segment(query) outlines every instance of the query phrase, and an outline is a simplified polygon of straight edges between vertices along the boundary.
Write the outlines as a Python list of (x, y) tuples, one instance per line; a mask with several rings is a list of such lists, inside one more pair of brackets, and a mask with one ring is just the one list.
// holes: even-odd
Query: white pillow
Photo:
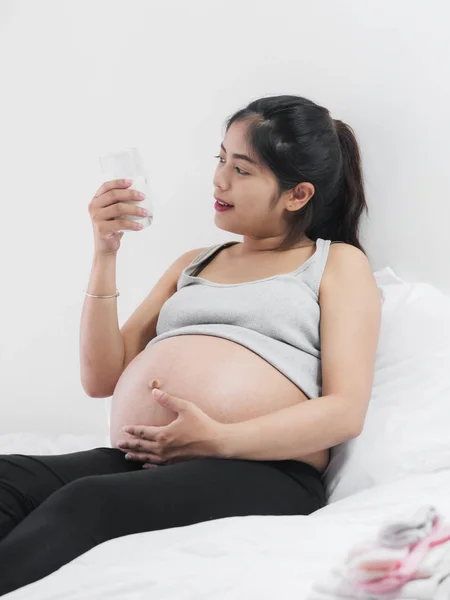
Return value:
[(373, 273), (383, 300), (381, 328), (375, 364), (373, 389), (363, 431), (358, 437), (333, 448), (331, 461), (324, 475), (329, 502), (333, 502), (375, 485), (394, 481), (406, 476), (450, 468), (450, 298), (428, 283), (408, 283), (397, 277), (390, 267)]

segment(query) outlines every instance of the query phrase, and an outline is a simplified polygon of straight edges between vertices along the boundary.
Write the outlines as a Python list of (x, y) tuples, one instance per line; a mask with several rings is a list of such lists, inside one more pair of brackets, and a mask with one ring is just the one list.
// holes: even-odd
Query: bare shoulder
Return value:
[(341, 243), (330, 244), (326, 267), (323, 275), (326, 275), (330, 277), (335, 273), (343, 270), (349, 267), (353, 267), (361, 269), (368, 269), (372, 272), (368, 258), (365, 253), (353, 245), (341, 242)]
[(196, 257), (208, 248), (209, 247), (198, 247), (200, 248), (195, 248), (187, 251), (180, 256), (178, 260), (179, 260), (181, 264), (186, 266), (190, 264)]
[(335, 260), (364, 260), (368, 262), (367, 256), (357, 247), (347, 243), (340, 242), (338, 243), (332, 243), (329, 248), (328, 260), (332, 262)]
[(320, 288), (320, 294), (332, 293), (339, 287), (343, 287), (351, 286), (352, 288), (361, 286), (371, 288), (373, 292), (376, 288), (376, 283), (369, 260), (365, 253), (358, 248), (350, 244), (343, 243), (330, 244), (328, 257), (322, 278)]

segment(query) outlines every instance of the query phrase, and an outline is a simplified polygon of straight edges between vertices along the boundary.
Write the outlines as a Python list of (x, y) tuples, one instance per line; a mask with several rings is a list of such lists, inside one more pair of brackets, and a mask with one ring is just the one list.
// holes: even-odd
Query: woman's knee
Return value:
[(97, 495), (99, 484), (99, 478), (103, 476), (93, 475), (85, 476), (68, 483), (55, 492), (48, 498), (47, 503), (63, 508), (75, 504), (78, 508), (87, 505), (91, 505), (100, 499)]
[(52, 518), (56, 518), (68, 519), (72, 523), (78, 523), (84, 527), (90, 527), (97, 523), (101, 518), (105, 500), (104, 496), (101, 492), (100, 476), (93, 475), (83, 477), (67, 484), (55, 492), (42, 504), (41, 509), (51, 512)]

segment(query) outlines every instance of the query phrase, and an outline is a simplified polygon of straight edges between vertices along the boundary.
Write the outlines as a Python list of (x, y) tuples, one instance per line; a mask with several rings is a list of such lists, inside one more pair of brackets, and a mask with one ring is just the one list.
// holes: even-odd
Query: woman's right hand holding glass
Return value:
[(89, 204), (88, 210), (91, 218), (94, 232), (95, 254), (116, 254), (120, 246), (120, 242), (124, 232), (120, 229), (139, 230), (143, 227), (133, 221), (121, 218), (122, 215), (134, 215), (144, 217), (148, 214), (140, 207), (129, 203), (143, 200), (138, 191), (126, 189), (132, 184), (132, 180), (119, 179), (104, 182)]

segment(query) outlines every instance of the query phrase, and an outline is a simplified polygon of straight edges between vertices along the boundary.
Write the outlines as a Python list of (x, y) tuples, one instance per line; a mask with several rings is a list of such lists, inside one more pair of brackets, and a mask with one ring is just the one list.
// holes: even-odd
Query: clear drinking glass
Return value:
[[(147, 178), (147, 173), (140, 153), (137, 148), (129, 148), (120, 151), (103, 154), (99, 158), (102, 174), (104, 181), (108, 181), (121, 178), (131, 179), (134, 183), (126, 189), (131, 189), (140, 191), (146, 195), (146, 199), (139, 201), (125, 201), (128, 203), (144, 208), (148, 211), (149, 215), (144, 217), (136, 215), (121, 215), (120, 218), (137, 222), (141, 224), (145, 227), (151, 225), (153, 221), (154, 209), (149, 190)], [(125, 229), (120, 232), (127, 232), (132, 230)]]

